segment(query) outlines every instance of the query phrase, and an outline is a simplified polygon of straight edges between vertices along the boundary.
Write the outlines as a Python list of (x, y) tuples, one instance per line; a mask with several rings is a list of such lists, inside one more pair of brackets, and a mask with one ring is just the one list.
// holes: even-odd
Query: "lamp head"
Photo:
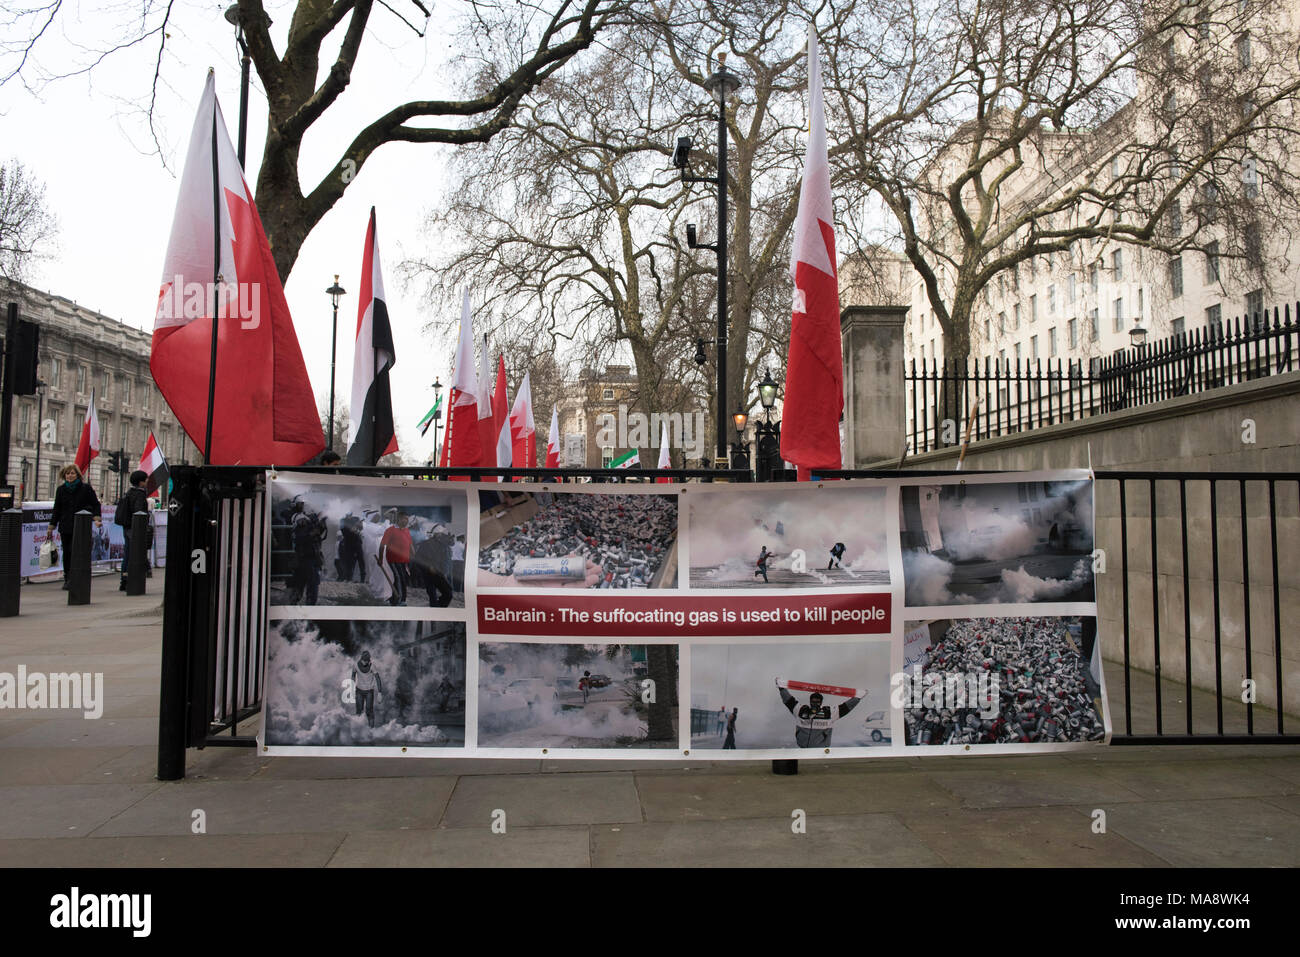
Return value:
[(677, 139), (676, 146), (672, 155), (672, 163), (674, 167), (685, 172), (689, 164), (689, 157), (692, 146), (692, 138), (683, 136)]
[(702, 366), (707, 362), (707, 356), (704, 348), (705, 342), (703, 338), (697, 338), (696, 342), (697, 346), (694, 359), (697, 365)]
[(693, 249), (697, 248), (697, 232), (696, 225), (692, 223), (686, 225), (686, 235), (688, 248)]
[(333, 285), (326, 290), (326, 294), (330, 295), (334, 306), (337, 307), (339, 298), (347, 292), (338, 284), (339, 275), (335, 274)]
[(717, 103), (724, 104), (727, 98), (737, 92), (743, 83), (740, 77), (727, 71), (725, 67), (726, 53), (721, 53), (718, 58), (718, 69), (704, 81), (704, 85)]
[(778, 388), (778, 384), (770, 377), (770, 370), (765, 370), (765, 378), (759, 383), (758, 388), (760, 403), (765, 410), (769, 410), (773, 408)]
[(1140, 347), (1144, 345), (1147, 337), (1147, 331), (1139, 324), (1131, 329), (1129, 334), (1131, 345), (1136, 348)]
[(748, 416), (746, 412), (738, 409), (732, 416), (738, 435), (742, 435), (747, 424)]

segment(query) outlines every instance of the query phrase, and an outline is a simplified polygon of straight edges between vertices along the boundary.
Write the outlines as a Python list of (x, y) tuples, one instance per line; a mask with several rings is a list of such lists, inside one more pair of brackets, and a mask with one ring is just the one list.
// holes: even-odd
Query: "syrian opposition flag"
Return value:
[(148, 475), (146, 482), (146, 494), (150, 497), (158, 494), (159, 490), (165, 487), (169, 477), (169, 467), (157, 444), (151, 430), (139, 461), (139, 469)]
[[(669, 435), (667, 422), (661, 422), (661, 439), (660, 450), (657, 468), (662, 469), (669, 469), (672, 467), (671, 462), (671, 457), (669, 445)], [(673, 479), (669, 477), (660, 477), (656, 479), (656, 483), (672, 483)]]
[(436, 399), (434, 404), (417, 425), (420, 430), (421, 437), (425, 436), (429, 428), (438, 416), (442, 401), (442, 397), (440, 393)]
[(510, 409), (508, 401), (506, 372), (503, 355), (499, 355), (499, 361), (496, 382), (492, 395), (492, 406), (493, 428), (495, 435), (495, 464), (499, 467), (511, 467), (513, 444), (510, 425)]
[(617, 469), (627, 469), (640, 464), (638, 449), (632, 449), (623, 455), (612, 461), (610, 467)]
[(363, 255), (355, 348), (350, 422), (346, 463), (350, 466), (374, 466), (382, 456), (398, 451), (392, 407), (389, 372), (395, 363), (395, 353), (380, 265), (375, 210), (372, 206)]
[(560, 438), (558, 420), (558, 408), (553, 406), (552, 418), (549, 430), (544, 467), (550, 469), (559, 468)]
[[(150, 367), (155, 382), (187, 434), (210, 464), (298, 465), (308, 461), (324, 449), (324, 438), (311, 386), (275, 263), (250, 191), (244, 179), (215, 94), (213, 73), (209, 71), (186, 154), (157, 303)], [(209, 374), (215, 348), (215, 373), (212, 423), (208, 423)], [(211, 449), (206, 447), (210, 425)]]
[(516, 398), (509, 417), (509, 432), (511, 440), (511, 465), (515, 468), (536, 468), (536, 434), (531, 393), (530, 374), (526, 373), (517, 391)]
[(444, 467), (478, 466), (482, 458), (478, 424), (478, 403), (479, 387), (474, 364), (474, 347), (469, 292), (467, 288), (464, 292), (457, 356), (450, 396), (446, 438), (443, 445), (440, 464)]
[(840, 319), (833, 218), (818, 45), (814, 25), (809, 26), (809, 105), (810, 133), (795, 225), (791, 272), (794, 285), (792, 319), (781, 435), (781, 458), (796, 465), (800, 481), (808, 479), (811, 468), (839, 468), (841, 463), (839, 423), (844, 403)]
[(84, 476), (92, 460), (100, 454), (100, 427), (97, 416), (95, 393), (92, 388), (90, 402), (83, 420), (83, 425), (77, 450), (74, 461), (78, 469)]

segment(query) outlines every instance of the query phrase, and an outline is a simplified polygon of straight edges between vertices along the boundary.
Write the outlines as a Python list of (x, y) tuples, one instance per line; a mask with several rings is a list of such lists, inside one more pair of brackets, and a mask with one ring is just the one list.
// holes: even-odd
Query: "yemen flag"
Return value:
[(362, 267), (355, 348), (349, 444), (346, 459), (348, 466), (375, 466), (381, 456), (398, 451), (392, 410), (389, 371), (395, 363), (395, 353), (384, 291), (378, 247), (375, 208), (371, 208)]
[(639, 450), (633, 449), (611, 462), (611, 467), (618, 469), (627, 469), (640, 464), (639, 455)]
[(79, 471), (85, 476), (90, 463), (100, 452), (100, 427), (97, 416), (95, 393), (92, 389), (90, 402), (83, 420), (83, 427), (74, 461)]
[[(313, 392), (272, 252), (230, 139), (215, 95), (213, 74), (209, 71), (188, 146), (158, 296), (150, 362), (152, 377), (175, 415), (208, 464), (289, 466), (306, 463), (324, 449), (324, 438)], [(209, 370), (215, 366), (212, 423), (208, 423)], [(205, 448), (210, 427), (211, 448)]]
[(169, 478), (169, 467), (157, 444), (151, 430), (139, 461), (139, 469), (147, 474), (146, 487), (147, 496), (151, 497), (157, 494), (165, 485)]

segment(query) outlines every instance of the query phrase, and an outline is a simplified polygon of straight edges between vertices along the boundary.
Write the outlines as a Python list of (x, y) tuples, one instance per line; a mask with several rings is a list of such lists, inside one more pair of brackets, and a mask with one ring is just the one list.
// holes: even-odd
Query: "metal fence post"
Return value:
[(21, 526), (22, 511), (17, 508), (9, 508), (0, 513), (0, 617), (12, 617), (19, 615), (21, 579)]
[(91, 582), (91, 528), (92, 516), (89, 511), (82, 509), (75, 514), (71, 547), (65, 542), (64, 561), (68, 563), (68, 605), (90, 604)]
[(169, 518), (167, 526), (167, 561), (165, 566), (163, 627), (159, 711), (159, 736), (157, 774), (159, 780), (177, 780), (184, 777), (187, 732), (191, 587), (193, 581), (190, 570), (193, 519), (197, 494), (196, 471), (179, 467), (173, 473), (174, 487), (168, 504)]
[(126, 573), (126, 595), (137, 596), (146, 594), (145, 577), (148, 564), (149, 515), (140, 510), (132, 515)]

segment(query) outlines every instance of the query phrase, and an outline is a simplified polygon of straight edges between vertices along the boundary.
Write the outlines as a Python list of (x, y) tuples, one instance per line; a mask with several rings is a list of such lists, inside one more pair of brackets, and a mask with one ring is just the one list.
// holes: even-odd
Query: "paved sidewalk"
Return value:
[[(265, 758), (249, 748), (190, 751), (186, 780), (165, 783), (155, 780), (162, 578), (155, 576), (145, 599), (117, 593), (115, 577), (95, 579), (92, 605), (70, 609), (58, 584), (24, 585), (21, 618), (0, 620), (0, 670), (104, 672), (104, 717), (90, 721), (73, 712), (0, 710), (0, 866), (73, 866), (411, 865), (424, 866), (782, 866), (799, 865), (1294, 866), (1300, 859), (1300, 747), (1111, 748), (1070, 754), (1014, 757), (891, 758), (802, 764), (797, 777), (774, 777), (768, 762), (694, 765), (618, 762)], [(507, 832), (497, 835), (490, 828), (495, 810), (505, 811)], [(806, 813), (806, 834), (791, 833), (794, 810)], [(1096, 808), (1106, 811), (1106, 833), (1091, 830)], [(206, 834), (191, 833), (196, 810), (206, 817)], [(1135, 730), (1151, 717), (1135, 700)], [(1166, 720), (1183, 706), (1175, 697), (1165, 704)], [(1122, 693), (1117, 701), (1112, 680), (1112, 714), (1122, 715)], [(1274, 717), (1261, 711), (1256, 726), (1268, 728)]]

